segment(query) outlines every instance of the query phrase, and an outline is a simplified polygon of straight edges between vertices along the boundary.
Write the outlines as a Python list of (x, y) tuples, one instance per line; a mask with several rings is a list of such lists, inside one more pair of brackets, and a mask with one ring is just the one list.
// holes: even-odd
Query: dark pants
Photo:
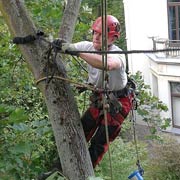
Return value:
[[(93, 104), (93, 105), (89, 107), (85, 113), (82, 118), (82, 123), (86, 138), (87, 142), (91, 141), (90, 142), (90, 145), (89, 150), (92, 162), (94, 168), (99, 163), (103, 156), (107, 151), (108, 150), (108, 146), (106, 138), (105, 121), (104, 116), (100, 114), (102, 114), (102, 110)], [(131, 109), (132, 105), (132, 95), (128, 95), (130, 96), (118, 98), (118, 100), (122, 105), (122, 109), (121, 113), (113, 114), (107, 113), (107, 122), (108, 128), (109, 142), (112, 142), (118, 135), (121, 129), (121, 125), (127, 116)]]

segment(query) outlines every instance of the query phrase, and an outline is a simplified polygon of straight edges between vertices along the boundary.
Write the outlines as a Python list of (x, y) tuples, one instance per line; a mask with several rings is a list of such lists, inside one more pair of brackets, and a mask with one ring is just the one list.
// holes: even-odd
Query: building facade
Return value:
[(126, 28), (127, 50), (166, 50), (168, 51), (149, 53), (144, 53), (132, 54), (128, 55), (129, 64), (129, 68), (130, 72), (134, 74), (138, 71), (141, 71), (143, 75), (145, 83), (150, 85), (153, 95), (157, 96), (160, 100), (166, 104), (169, 109), (167, 113), (162, 114), (162, 116), (172, 118), (172, 125), (169, 129), (170, 132), (176, 133), (180, 134), (180, 51), (176, 50), (180, 48), (180, 1), (178, 0), (124, 0), (125, 22)]

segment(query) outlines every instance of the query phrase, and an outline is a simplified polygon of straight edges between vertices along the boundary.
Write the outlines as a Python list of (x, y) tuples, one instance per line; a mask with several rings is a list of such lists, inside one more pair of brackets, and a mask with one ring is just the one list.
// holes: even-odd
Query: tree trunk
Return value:
[[(43, 81), (39, 82), (38, 86), (45, 97), (45, 101), (48, 109), (49, 116), (52, 126), (55, 138), (58, 151), (61, 161), (63, 172), (68, 179), (73, 180), (84, 180), (88, 178), (87, 177), (95, 175), (94, 174), (84, 134), (80, 120), (80, 116), (78, 110), (73, 94), (68, 83), (65, 82), (58, 79), (53, 78), (48, 85)], [(0, 9), (12, 35), (13, 36), (26, 36), (30, 34), (35, 34), (37, 30), (34, 24), (29, 16), (27, 11), (24, 6), (23, 0), (0, 0)], [(35, 80), (37, 80), (43, 77), (46, 77), (45, 68), (47, 64), (47, 56), (45, 53), (47, 52), (48, 46), (46, 43), (40, 40), (36, 40), (35, 42), (28, 44), (22, 45), (18, 45), (29, 66), (34, 76)], [(71, 40), (73, 34), (75, 23), (77, 17), (80, 4), (80, 0), (69, 0), (67, 3), (67, 7), (69, 7), (65, 9), (65, 15), (63, 19), (62, 25), (62, 29), (60, 29), (60, 36), (69, 41)], [(66, 72), (62, 62), (59, 55), (57, 61), (56, 66), (54, 66), (54, 61), (51, 55), (50, 63), (48, 67), (48, 71), (50, 76), (54, 71), (56, 76), (61, 76), (66, 77)]]

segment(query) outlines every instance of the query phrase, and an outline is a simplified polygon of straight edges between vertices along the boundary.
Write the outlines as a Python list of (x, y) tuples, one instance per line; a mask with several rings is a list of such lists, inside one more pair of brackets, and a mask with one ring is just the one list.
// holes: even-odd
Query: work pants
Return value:
[[(106, 133), (105, 120), (104, 116), (102, 113), (102, 108), (100, 108), (92, 103), (92, 104), (87, 110), (81, 119), (85, 135), (87, 142), (91, 141), (90, 142), (89, 151), (91, 157), (92, 163), (94, 168), (101, 160), (103, 156), (107, 151), (108, 149), (108, 145), (106, 137)], [(118, 98), (118, 101), (122, 104), (122, 108), (121, 112), (114, 114), (107, 112), (107, 123), (109, 139), (109, 142), (112, 142), (118, 135), (121, 129), (121, 126), (125, 118), (126, 118), (132, 107), (132, 102), (133, 96), (132, 94), (128, 95), (129, 96)]]

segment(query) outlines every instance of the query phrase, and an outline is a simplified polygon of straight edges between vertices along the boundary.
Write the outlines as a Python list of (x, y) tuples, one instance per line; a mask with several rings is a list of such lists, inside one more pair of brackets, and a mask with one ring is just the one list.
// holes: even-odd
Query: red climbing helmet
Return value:
[[(115, 17), (111, 15), (107, 15), (107, 22), (108, 32), (108, 36), (117, 36), (119, 39), (120, 35), (120, 25), (119, 21)], [(95, 21), (92, 26), (92, 30), (98, 32), (98, 33), (102, 33), (102, 17), (98, 17)]]

